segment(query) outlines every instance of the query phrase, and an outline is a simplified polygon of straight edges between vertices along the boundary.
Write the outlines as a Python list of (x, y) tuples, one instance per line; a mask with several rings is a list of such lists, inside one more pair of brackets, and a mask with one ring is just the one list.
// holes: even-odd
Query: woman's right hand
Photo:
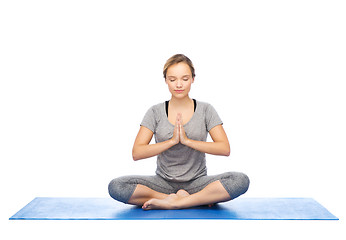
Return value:
[(172, 139), (171, 139), (174, 145), (178, 144), (180, 141), (180, 132), (179, 130), (181, 118), (181, 114), (179, 114), (181, 113), (177, 114), (174, 130)]

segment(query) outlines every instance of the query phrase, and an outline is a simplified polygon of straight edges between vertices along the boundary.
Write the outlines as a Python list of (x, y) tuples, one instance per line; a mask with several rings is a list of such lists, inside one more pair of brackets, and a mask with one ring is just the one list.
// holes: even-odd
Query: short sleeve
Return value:
[(206, 109), (206, 115), (205, 117), (206, 125), (208, 132), (214, 127), (221, 124), (222, 125), (223, 123), (221, 119), (212, 105), (208, 104), (208, 105)]
[(156, 127), (156, 123), (154, 107), (151, 107), (146, 113), (140, 125), (145, 127), (149, 129), (154, 133), (155, 133)]

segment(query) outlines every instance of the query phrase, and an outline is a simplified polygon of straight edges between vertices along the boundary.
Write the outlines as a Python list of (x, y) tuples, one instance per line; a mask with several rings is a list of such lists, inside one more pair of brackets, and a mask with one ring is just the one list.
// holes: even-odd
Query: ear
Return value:
[(192, 83), (194, 83), (194, 79), (196, 78), (192, 78)]

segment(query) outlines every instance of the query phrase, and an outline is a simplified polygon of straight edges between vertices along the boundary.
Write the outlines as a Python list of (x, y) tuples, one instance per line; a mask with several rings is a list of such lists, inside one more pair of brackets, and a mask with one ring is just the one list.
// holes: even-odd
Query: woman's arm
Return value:
[(230, 156), (230, 147), (227, 136), (221, 124), (212, 128), (209, 132), (214, 142), (208, 142), (192, 140), (187, 138), (184, 130), (181, 118), (181, 114), (178, 114), (172, 139), (162, 142), (154, 144), (149, 144), (153, 136), (153, 132), (149, 129), (145, 127), (141, 126), (135, 141), (132, 152), (133, 158), (135, 161), (155, 156), (166, 150), (179, 143), (179, 142), (198, 151), (210, 154), (217, 155)]
[(172, 139), (170, 139), (166, 141), (154, 144), (149, 144), (153, 136), (153, 132), (149, 129), (145, 127), (141, 126), (136, 138), (133, 148), (132, 152), (133, 160), (135, 161), (155, 156), (166, 150), (179, 143), (179, 130), (178, 123), (179, 123), (178, 119), (177, 119)]
[(149, 144), (151, 140), (153, 135), (152, 131), (145, 127), (141, 126), (135, 141), (132, 152), (133, 160), (135, 161), (155, 156), (168, 149), (173, 146), (174, 146), (173, 142), (170, 140), (154, 144)]
[(186, 136), (184, 129), (182, 125), (180, 125), (180, 142), (185, 145), (201, 152), (216, 155), (229, 156), (230, 154), (230, 147), (228, 139), (226, 134), (222, 126), (223, 125), (218, 125), (212, 128), (209, 132), (213, 141), (214, 142), (195, 141), (197, 140), (188, 139)]

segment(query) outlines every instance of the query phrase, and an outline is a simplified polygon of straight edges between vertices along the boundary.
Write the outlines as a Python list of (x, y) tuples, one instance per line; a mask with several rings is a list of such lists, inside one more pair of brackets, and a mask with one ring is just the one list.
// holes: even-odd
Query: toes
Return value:
[(145, 202), (142, 207), (142, 209), (146, 210), (150, 210), (151, 205), (149, 201), (150, 201), (150, 200), (146, 202)]

